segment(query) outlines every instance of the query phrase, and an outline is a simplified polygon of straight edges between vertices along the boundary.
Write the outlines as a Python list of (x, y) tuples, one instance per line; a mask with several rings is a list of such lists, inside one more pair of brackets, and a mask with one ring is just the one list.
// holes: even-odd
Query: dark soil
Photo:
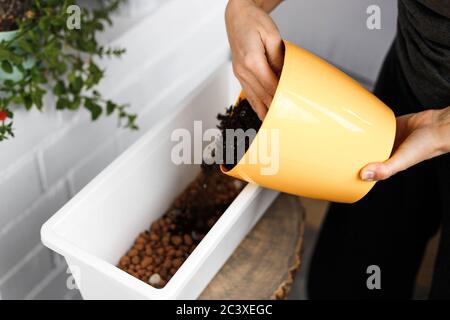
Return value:
[(18, 26), (17, 27), (16, 21), (24, 16), (25, 11), (27, 7), (27, 0), (0, 0), (0, 31), (9, 31), (16, 30)]
[[(203, 163), (201, 172), (191, 184), (178, 196), (164, 215), (151, 224), (150, 228), (139, 235), (130, 249), (119, 261), (118, 267), (137, 278), (157, 288), (163, 288), (211, 228), (237, 196), (244, 186), (243, 182), (223, 174), (217, 164), (209, 165)], [(239, 140), (235, 138), (231, 145), (227, 146), (226, 129), (254, 129), (257, 133), (262, 123), (246, 99), (242, 99), (235, 107), (231, 106), (225, 113), (217, 116), (219, 123), (218, 127), (222, 134), (222, 151), (225, 156), (228, 146), (234, 154), (233, 162), (224, 164), (225, 168), (230, 169), (241, 159), (236, 151), (245, 142), (245, 152), (249, 147), (251, 142), (247, 139)]]
[(133, 247), (120, 259), (118, 267), (139, 279), (148, 283), (157, 288), (163, 288), (174, 274), (243, 188), (244, 183), (223, 174), (218, 170), (201, 171), (195, 180), (180, 194), (162, 217), (151, 224), (150, 228), (139, 235), (135, 241)]
[[(231, 106), (227, 109), (225, 114), (219, 114), (217, 117), (220, 122), (218, 126), (222, 134), (222, 155), (224, 155), (224, 167), (228, 170), (232, 169), (239, 161), (243, 155), (238, 155), (239, 146), (245, 143), (245, 151), (247, 151), (251, 143), (248, 139), (239, 140), (235, 138), (231, 145), (227, 145), (227, 134), (226, 129), (242, 129), (245, 131), (249, 129), (254, 129), (256, 132), (260, 129), (262, 122), (258, 117), (247, 100), (245, 99), (239, 101), (239, 102), (235, 107)], [(232, 152), (233, 156), (233, 162), (229, 163), (225, 162), (227, 152)]]

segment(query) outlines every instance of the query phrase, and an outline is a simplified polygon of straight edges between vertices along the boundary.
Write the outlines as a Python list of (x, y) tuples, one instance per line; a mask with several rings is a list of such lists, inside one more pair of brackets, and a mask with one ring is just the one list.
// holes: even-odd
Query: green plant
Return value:
[(14, 136), (13, 129), (14, 109), (21, 105), (28, 110), (35, 108), (42, 110), (44, 97), (49, 90), (55, 95), (56, 109), (76, 110), (84, 106), (90, 113), (93, 121), (103, 114), (110, 115), (114, 113), (118, 115), (119, 125), (132, 129), (136, 129), (136, 115), (130, 114), (127, 110), (128, 105), (118, 104), (111, 100), (106, 99), (95, 89), (104, 75), (104, 71), (96, 64), (97, 59), (107, 57), (119, 57), (124, 53), (124, 49), (106, 47), (98, 43), (96, 35), (112, 23), (109, 15), (120, 6), (121, 0), (103, 0), (102, 5), (95, 9), (81, 8), (80, 23), (80, 29), (68, 30), (67, 21), (69, 14), (66, 9), (76, 1), (45, 0), (23, 1), (25, 8), (22, 15), (16, 18), (17, 33), (12, 39), (0, 42), (0, 66), (5, 74), (19, 73), (19, 77), (1, 80), (0, 93), (0, 111), (3, 116), (0, 120), (0, 141)]

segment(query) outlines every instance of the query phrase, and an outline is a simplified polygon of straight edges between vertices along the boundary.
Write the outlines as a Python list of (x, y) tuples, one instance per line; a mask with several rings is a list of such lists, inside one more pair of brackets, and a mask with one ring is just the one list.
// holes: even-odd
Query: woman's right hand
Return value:
[[(240, 82), (243, 90), (249, 102), (261, 120), (265, 117), (267, 110), (270, 105), (276, 90), (284, 59), (283, 44), (280, 34), (277, 27), (269, 15), (261, 8), (257, 4), (254, 0), (229, 0), (225, 15), (228, 36), (230, 44), (232, 56), (234, 73)], [(272, 2), (279, 3), (280, 1), (272, 0)]]

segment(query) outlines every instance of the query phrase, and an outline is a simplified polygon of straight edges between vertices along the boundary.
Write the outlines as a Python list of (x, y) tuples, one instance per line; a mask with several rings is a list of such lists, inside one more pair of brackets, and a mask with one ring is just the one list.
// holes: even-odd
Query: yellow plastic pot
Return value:
[[(230, 170), (221, 167), (222, 172), (234, 177), (269, 188), (292, 194), (338, 202), (353, 203), (368, 193), (375, 183), (362, 181), (358, 176), (362, 167), (371, 162), (386, 160), (390, 155), (395, 137), (396, 123), (392, 110), (354, 80), (333, 66), (311, 53), (290, 43), (285, 41), (285, 55), (283, 68), (278, 86), (269, 110), (258, 133), (247, 151), (235, 167)], [(267, 172), (268, 162), (250, 156), (258, 153), (257, 149), (260, 141), (267, 141), (268, 136), (278, 143), (277, 148), (268, 148), (273, 151), (271, 157), (278, 163), (277, 170)], [(278, 133), (271, 137), (271, 132)]]

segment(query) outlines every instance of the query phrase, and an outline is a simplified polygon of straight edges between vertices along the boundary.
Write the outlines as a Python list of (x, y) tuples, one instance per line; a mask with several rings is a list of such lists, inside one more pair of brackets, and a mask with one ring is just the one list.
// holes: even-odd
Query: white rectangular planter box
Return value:
[(247, 185), (164, 288), (157, 289), (133, 277), (115, 266), (120, 258), (132, 245), (136, 236), (162, 215), (177, 195), (192, 181), (200, 170), (198, 165), (175, 165), (171, 160), (171, 150), (175, 144), (170, 137), (175, 128), (185, 128), (193, 132), (194, 120), (203, 120), (203, 130), (216, 126), (216, 113), (221, 112), (235, 100), (239, 87), (231, 72), (231, 65), (221, 67), (203, 84), (168, 118), (164, 119), (127, 150), (42, 226), (41, 232), (42, 242), (48, 247), (64, 256), (68, 263), (84, 299), (196, 299), (274, 199), (279, 192), (262, 188), (251, 184)]

